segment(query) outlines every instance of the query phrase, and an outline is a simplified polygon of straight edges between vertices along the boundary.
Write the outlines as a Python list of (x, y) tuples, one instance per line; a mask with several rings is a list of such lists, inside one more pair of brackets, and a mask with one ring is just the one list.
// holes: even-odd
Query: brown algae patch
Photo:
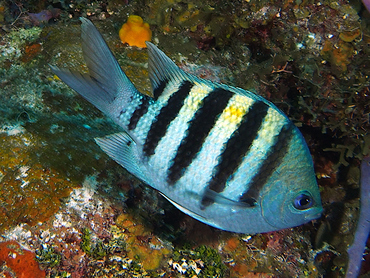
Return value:
[(34, 225), (39, 222), (43, 222), (59, 210), (61, 202), (61, 198), (68, 197), (72, 188), (77, 186), (69, 180), (64, 178), (55, 169), (43, 167), (41, 163), (32, 159), (30, 154), (35, 152), (37, 139), (29, 133), (20, 133), (10, 136), (5, 133), (0, 133), (0, 142), (1, 142), (0, 155), (0, 232), (22, 223), (30, 225)]
[(150, 231), (146, 229), (144, 225), (135, 222), (135, 220), (128, 214), (121, 214), (116, 221), (117, 226), (126, 230), (125, 236), (127, 236), (125, 240), (127, 244), (126, 248), (127, 254), (130, 259), (136, 259), (140, 261), (146, 270), (156, 270), (163, 263), (164, 259), (167, 255), (171, 254), (171, 250), (163, 245), (160, 240), (160, 239), (153, 235), (152, 235)]

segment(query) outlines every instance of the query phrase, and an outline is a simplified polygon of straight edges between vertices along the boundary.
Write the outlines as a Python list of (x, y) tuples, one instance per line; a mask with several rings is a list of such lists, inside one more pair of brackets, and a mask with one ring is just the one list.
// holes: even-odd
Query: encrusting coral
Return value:
[[(14, 241), (9, 241), (0, 243), (0, 265), (4, 270), (3, 274), (6, 275), (3, 277), (38, 277), (40, 278), (45, 277), (45, 271), (41, 270), (40, 269), (34, 253), (30, 251), (22, 249), (18, 243)], [(0, 276), (2, 277), (0, 271)]]

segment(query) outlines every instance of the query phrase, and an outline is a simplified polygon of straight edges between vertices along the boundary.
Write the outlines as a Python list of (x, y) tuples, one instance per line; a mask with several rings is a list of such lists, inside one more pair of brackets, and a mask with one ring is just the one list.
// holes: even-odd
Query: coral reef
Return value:
[(59, 172), (52, 168), (45, 167), (32, 157), (37, 154), (40, 147), (39, 138), (30, 134), (22, 134), (23, 128), (8, 130), (8, 133), (16, 133), (11, 136), (0, 132), (0, 139), (2, 143), (0, 150), (0, 155), (2, 159), (2, 163), (0, 167), (0, 233), (10, 227), (15, 226), (21, 223), (26, 223), (30, 225), (34, 225), (47, 219), (58, 211), (61, 205), (61, 199), (69, 196), (72, 187), (77, 185), (66, 179), (62, 178)]

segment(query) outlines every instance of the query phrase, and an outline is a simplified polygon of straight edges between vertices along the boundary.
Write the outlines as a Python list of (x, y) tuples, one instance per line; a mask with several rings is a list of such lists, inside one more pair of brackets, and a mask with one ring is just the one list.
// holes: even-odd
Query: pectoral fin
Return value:
[(136, 144), (130, 136), (126, 132), (109, 135), (103, 138), (95, 138), (95, 140), (102, 149), (105, 152), (114, 160), (132, 174), (145, 182), (150, 185), (150, 179), (143, 173), (140, 160), (135, 150)]

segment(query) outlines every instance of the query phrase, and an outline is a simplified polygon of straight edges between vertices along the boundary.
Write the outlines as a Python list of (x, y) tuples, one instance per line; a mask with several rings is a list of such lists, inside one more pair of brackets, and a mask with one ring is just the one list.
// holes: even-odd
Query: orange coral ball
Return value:
[(119, 32), (119, 35), (122, 42), (125, 43), (129, 44), (131, 46), (135, 46), (145, 48), (146, 46), (145, 41), (150, 41), (151, 39), (152, 33), (151, 31), (148, 23), (144, 23), (142, 18), (140, 16), (132, 15), (130, 15), (126, 23), (124, 24), (123, 25)]

